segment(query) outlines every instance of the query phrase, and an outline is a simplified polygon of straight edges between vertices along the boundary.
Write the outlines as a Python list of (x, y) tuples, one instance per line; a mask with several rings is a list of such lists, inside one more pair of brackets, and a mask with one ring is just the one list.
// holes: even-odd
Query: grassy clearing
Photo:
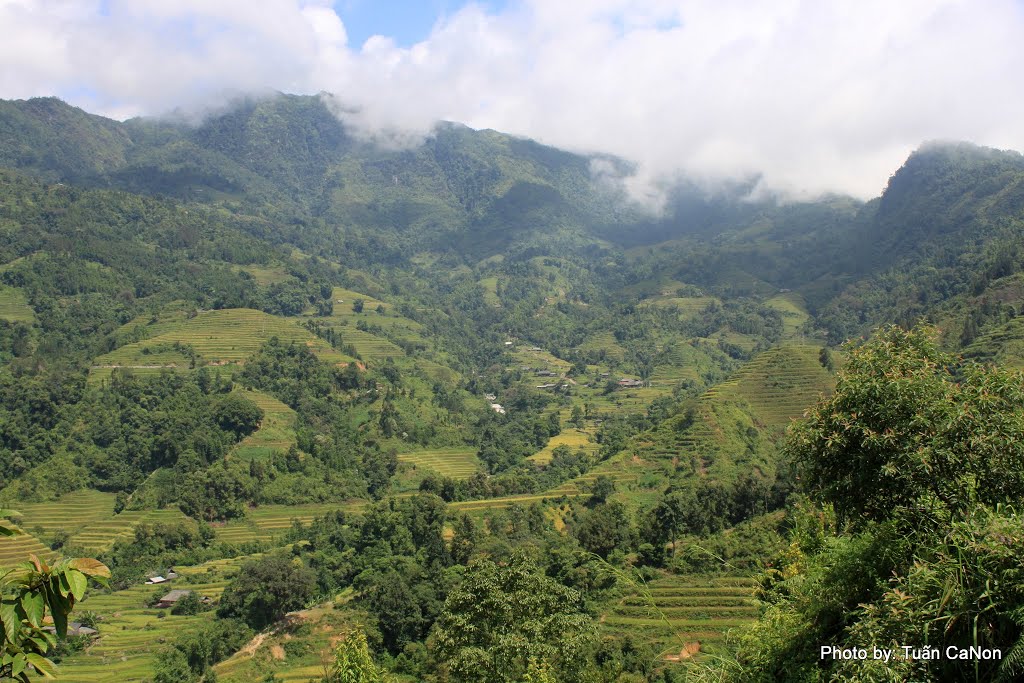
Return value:
[(97, 358), (90, 374), (91, 382), (108, 377), (114, 368), (129, 368), (138, 373), (157, 373), (164, 369), (189, 369), (193, 364), (181, 348), (173, 348), (176, 343), (181, 347), (190, 347), (197, 356), (196, 366), (239, 366), (274, 335), (284, 342), (293, 342), (306, 345), (323, 361), (333, 363), (348, 362), (352, 359), (336, 351), (326, 342), (316, 337), (295, 320), (271, 315), (251, 309), (225, 309), (199, 313), (194, 317), (165, 322), (160, 326), (164, 331), (143, 341), (132, 343)]
[(296, 413), (290, 407), (267, 394), (259, 391), (239, 390), (236, 392), (255, 402), (264, 412), (263, 420), (258, 430), (245, 438), (232, 449), (230, 456), (246, 460), (257, 460), (268, 459), (275, 451), (286, 450), (291, 446), (296, 444), (295, 426), (296, 422)]
[(243, 265), (232, 264), (230, 268), (236, 272), (244, 272), (252, 276), (256, 283), (262, 286), (265, 286), (286, 281), (290, 276), (283, 265), (269, 266), (255, 264), (251, 265)]
[[(351, 596), (343, 594), (336, 599), (309, 609), (299, 611), (292, 614), (293, 629), (285, 628), (261, 634), (231, 657), (215, 666), (216, 679), (222, 683), (249, 683), (253, 681), (270, 681), (290, 683), (318, 683), (325, 674), (324, 664), (332, 659), (334, 645), (344, 629), (352, 624), (353, 616), (350, 611), (335, 608), (345, 602)], [(295, 637), (294, 628), (301, 629), (301, 636)]]
[(35, 316), (33, 309), (29, 306), (27, 298), (22, 290), (17, 288), (0, 285), (0, 319), (12, 322), (33, 323)]
[(403, 453), (398, 455), (398, 461), (411, 464), (416, 468), (430, 469), (444, 476), (459, 479), (465, 479), (481, 469), (481, 464), (476, 455), (476, 450), (472, 448), (444, 448)]

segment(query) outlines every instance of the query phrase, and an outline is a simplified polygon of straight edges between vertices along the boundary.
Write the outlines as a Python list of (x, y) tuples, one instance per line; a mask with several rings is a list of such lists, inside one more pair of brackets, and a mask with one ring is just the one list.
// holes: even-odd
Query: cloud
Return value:
[(857, 2), (722, 0), (522, 0), (496, 12), (471, 4), (441, 19), (424, 42), (406, 48), (378, 35), (359, 46), (349, 45), (342, 19), (329, 4), (296, 0), (184, 0), (111, 0), (105, 4), (50, 0), (0, 0), (0, 22), (9, 38), (0, 45), (0, 97), (60, 94), (89, 110), (118, 115), (207, 107), (233, 93), (270, 88), (299, 93), (330, 91), (345, 122), (371, 138), (414, 141), (441, 118), (513, 133), (576, 151), (613, 153), (636, 162), (637, 178), (669, 177), (680, 171), (705, 179), (761, 175), (759, 191), (801, 197), (830, 191), (875, 196), (908, 153), (925, 139), (961, 139), (1024, 150), (1024, 93), (1016, 86), (1024, 59), (1024, 10), (1017, 0), (864, 0)]

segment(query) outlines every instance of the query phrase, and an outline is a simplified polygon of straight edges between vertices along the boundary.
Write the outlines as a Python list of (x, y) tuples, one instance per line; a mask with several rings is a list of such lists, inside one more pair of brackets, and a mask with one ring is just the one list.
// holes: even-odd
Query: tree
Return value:
[(202, 609), (202, 602), (199, 594), (195, 591), (190, 591), (187, 595), (180, 599), (171, 609), (171, 614), (178, 615), (190, 616), (198, 614)]
[(582, 429), (584, 422), (584, 413), (578, 404), (574, 404), (569, 421), (578, 429)]
[(381, 674), (374, 663), (370, 654), (365, 634), (360, 631), (350, 631), (343, 634), (335, 649), (333, 662), (329, 665), (326, 675), (321, 679), (321, 683), (379, 683), (382, 679)]
[(568, 682), (583, 680), (583, 669), (592, 634), (592, 623), (584, 608), (582, 594), (549, 577), (529, 559), (517, 553), (503, 566), (485, 558), (475, 561), (468, 569), (462, 583), (450, 593), (434, 629), (431, 644), (442, 673), (452, 680), (483, 683), (521, 681), (529, 669), (531, 660), (548, 663), (555, 670), (557, 680)]
[(406, 644), (420, 639), (425, 622), (420, 608), (409, 586), (398, 572), (391, 570), (384, 574), (375, 576), (370, 584), (364, 592), (364, 599), (369, 609), (377, 618), (377, 626), (381, 633), (385, 648), (394, 655), (402, 651)]
[(211, 413), (214, 419), (222, 429), (234, 433), (236, 438), (240, 439), (256, 430), (259, 426), (264, 416), (264, 412), (255, 402), (241, 395), (232, 393), (217, 400), (211, 407)]
[(549, 415), (547, 429), (547, 435), (551, 437), (557, 436), (561, 431), (561, 425), (558, 411), (557, 410)]
[[(56, 665), (45, 655), (57, 644), (57, 638), (65, 638), (67, 634), (68, 618), (74, 607), (83, 597), (90, 579), (105, 585), (110, 576), (109, 568), (96, 560), (87, 558), (65, 559), (50, 567), (31, 554), (30, 559), (9, 569), (0, 569), (0, 679), (10, 679), (27, 683), (38, 677), (53, 678), (56, 674)], [(47, 614), (52, 618), (56, 636), (43, 629), (43, 621)], [(19, 535), (19, 530), (0, 524), (0, 536)], [(0, 510), (0, 516), (11, 513), (7, 510)]]
[(245, 503), (253, 497), (253, 482), (248, 476), (247, 471), (235, 466), (228, 467), (223, 462), (219, 462), (209, 468), (191, 472), (185, 478), (179, 496), (179, 502), (182, 512), (195, 518), (209, 521), (245, 516)]
[(591, 488), (591, 497), (588, 502), (599, 504), (607, 502), (608, 498), (615, 492), (615, 483), (613, 479), (607, 475), (601, 474), (594, 481)]
[(821, 348), (819, 355), (819, 362), (823, 368), (824, 368), (829, 372), (834, 372), (835, 368), (833, 356), (829, 348), (827, 346)]
[(605, 559), (615, 550), (628, 548), (632, 535), (630, 521), (624, 507), (617, 502), (598, 505), (584, 513), (579, 523), (573, 527), (572, 532), (583, 548)]
[(916, 519), (931, 519), (964, 511), (979, 501), (990, 505), (1019, 501), (1024, 494), (1024, 416), (1019, 409), (1024, 403), (1024, 380), (1019, 373), (958, 362), (955, 358), (938, 350), (933, 330), (921, 327), (909, 331), (891, 327), (881, 330), (873, 340), (849, 351), (847, 364), (839, 374), (835, 394), (819, 403), (790, 434), (786, 450), (802, 468), (804, 482), (819, 499), (833, 504), (838, 514), (855, 522), (886, 519), (901, 512)]
[(218, 611), (218, 617), (239, 617), (255, 630), (259, 630), (283, 617), (287, 612), (300, 608), (315, 594), (317, 586), (315, 573), (298, 561), (279, 555), (271, 555), (243, 565), (238, 575), (224, 591)]
[(363, 299), (358, 298), (353, 301), (352, 308), (353, 312), (358, 313), (356, 314), (362, 313), (365, 303)]

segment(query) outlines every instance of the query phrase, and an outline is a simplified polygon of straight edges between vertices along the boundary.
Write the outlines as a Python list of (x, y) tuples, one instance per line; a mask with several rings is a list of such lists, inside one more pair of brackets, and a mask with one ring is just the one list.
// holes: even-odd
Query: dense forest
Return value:
[(621, 177), (594, 182), (589, 158), (498, 133), (445, 123), (413, 148), (382, 148), (348, 133), (323, 97), (278, 96), (245, 99), (199, 123), (160, 119), (108, 120), (51, 98), (0, 102), (0, 513), (1, 678), (169, 683), (227, 681), (764, 681), (1013, 680), (1024, 672), (1020, 499), (1024, 493), (1024, 315), (1024, 156), (962, 143), (929, 143), (912, 153), (877, 200), (752, 198), (742, 183), (713, 192), (681, 180), (659, 213), (631, 201), (623, 187), (630, 164), (602, 157)]

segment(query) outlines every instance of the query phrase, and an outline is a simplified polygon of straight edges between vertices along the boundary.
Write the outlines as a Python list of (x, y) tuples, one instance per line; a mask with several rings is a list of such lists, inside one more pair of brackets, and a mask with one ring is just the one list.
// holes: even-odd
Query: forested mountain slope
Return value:
[[(927, 143), (895, 172), (881, 196), (868, 202), (833, 195), (809, 203), (750, 197), (756, 177), (712, 187), (684, 178), (668, 189), (661, 212), (633, 203), (605, 172), (630, 173), (624, 160), (571, 153), (502, 134), (445, 122), (422, 140), (397, 148), (361, 138), (341, 124), (330, 97), (277, 96), (241, 100), (197, 122), (176, 118), (110, 121), (50, 98), (0, 103), (0, 499), (28, 535), (0, 541), (0, 557), (97, 553), (113, 568), (114, 591), (93, 603), (101, 614), (99, 648), (66, 656), (83, 680), (104, 680), (103, 653), (115, 647), (127, 678), (243, 680), (258, 668), (285, 680), (307, 680), (340, 634), (365, 633), (378, 662), (405, 680), (442, 679), (470, 670), (474, 648), (491, 646), (458, 628), (470, 615), (500, 632), (500, 615), (529, 631), (530, 657), (512, 655), (489, 680), (541, 680), (552, 671), (565, 681), (677, 680), (680, 665), (754, 617), (752, 570), (784, 556), (790, 526), (809, 523), (794, 501), (807, 491), (785, 449), (787, 427), (820, 397), (832, 395), (848, 353), (837, 345), (889, 323), (933, 322), (944, 349), (1006, 366), (1024, 362), (1024, 253), (1024, 162), (1019, 154), (956, 143)], [(187, 566), (198, 594), (220, 601), (204, 627), (191, 611), (163, 617), (185, 629), (159, 656), (133, 633), (163, 614), (138, 583), (175, 565)], [(499, 583), (511, 594), (549, 596), (543, 604), (506, 605), (489, 616), (473, 612)], [(83, 523), (61, 525), (61, 510), (76, 511)], [(270, 600), (261, 585), (295, 586)], [(801, 560), (785, 559), (786, 571), (803, 572)]]

